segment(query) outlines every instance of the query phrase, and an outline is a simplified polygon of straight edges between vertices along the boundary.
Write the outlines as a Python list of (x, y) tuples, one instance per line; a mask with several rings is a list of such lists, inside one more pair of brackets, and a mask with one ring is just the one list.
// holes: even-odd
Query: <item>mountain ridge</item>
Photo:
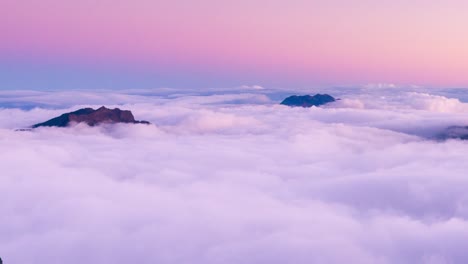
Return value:
[(319, 106), (336, 101), (336, 99), (330, 95), (326, 94), (317, 94), (313, 96), (309, 95), (297, 96), (299, 95), (293, 95), (286, 98), (281, 102), (282, 105), (286, 105), (292, 107), (302, 107), (306, 108), (314, 106)]
[(44, 122), (35, 124), (30, 128), (47, 127), (67, 127), (74, 123), (85, 123), (90, 126), (94, 126), (105, 123), (111, 123), (109, 124), (119, 123), (142, 124), (151, 124), (147, 121), (139, 121), (135, 119), (131, 111), (127, 110), (122, 110), (118, 108), (110, 109), (103, 106), (95, 110), (96, 109), (91, 108), (83, 108), (72, 112), (66, 113), (54, 118)]

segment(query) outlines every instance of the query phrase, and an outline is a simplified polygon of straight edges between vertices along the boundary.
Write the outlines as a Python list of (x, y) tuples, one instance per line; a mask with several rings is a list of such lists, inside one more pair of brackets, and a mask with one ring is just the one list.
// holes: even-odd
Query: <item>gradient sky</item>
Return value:
[(468, 0), (416, 0), (412, 1), (330, 0), (325, 1), (301, 0), (243, 0), (231, 1), (209, 0), (167, 0), (0, 0), (0, 89), (135, 88), (179, 87), (227, 87), (256, 84), (272, 87), (302, 88), (316, 86), (359, 85), (370, 83), (395, 83), (401, 85), (417, 85), (433, 87), (468, 87)]

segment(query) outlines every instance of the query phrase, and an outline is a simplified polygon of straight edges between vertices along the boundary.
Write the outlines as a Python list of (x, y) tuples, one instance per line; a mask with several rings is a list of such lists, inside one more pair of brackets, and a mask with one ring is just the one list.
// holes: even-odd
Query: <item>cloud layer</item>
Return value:
[[(12, 129), (30, 125), (84, 105), (99, 106), (105, 99), (98, 94), (85, 92), (78, 96), (62, 96), (55, 100), (60, 109), (36, 108), (29, 110), (6, 108), (0, 109), (0, 191), (2, 199), (0, 206), (0, 255), (6, 263), (294, 263), (403, 263), (466, 263), (468, 256), (465, 246), (468, 242), (467, 142), (455, 140), (441, 142), (428, 140), (447, 125), (468, 124), (466, 104), (454, 99), (422, 93), (387, 95), (372, 98), (368, 95), (344, 96), (342, 101), (327, 108), (290, 108), (278, 105), (264, 94), (152, 96), (140, 94), (117, 93), (109, 95), (110, 105), (132, 110), (136, 118), (150, 121), (156, 125), (117, 125), (90, 128), (82, 125), (65, 129), (41, 128), (31, 132), (16, 132)], [(54, 97), (38, 93), (27, 99), (12, 93), (9, 102), (54, 103)], [(62, 98), (70, 98), (65, 105)]]

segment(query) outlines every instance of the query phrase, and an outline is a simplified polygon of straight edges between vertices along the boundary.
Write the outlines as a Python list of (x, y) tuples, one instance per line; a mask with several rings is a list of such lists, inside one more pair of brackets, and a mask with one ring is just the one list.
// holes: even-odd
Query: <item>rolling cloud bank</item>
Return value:
[[(439, 141), (434, 138), (451, 125), (468, 125), (468, 102), (426, 92), (397, 92), (385, 89), (372, 93), (339, 94), (340, 100), (320, 108), (290, 108), (278, 104), (277, 95), (256, 87), (241, 93), (207, 94), (143, 91), (100, 92), (78, 91), (49, 92), (31, 91), (0, 91), (0, 194), (0, 255), (5, 263), (142, 263), (227, 263), (431, 263), (466, 263), (468, 259), (468, 175), (468, 141), (456, 140)], [(90, 127), (81, 124), (68, 128), (41, 128), (24, 132), (14, 131), (85, 106), (97, 108), (102, 105), (131, 110), (136, 118), (150, 121), (153, 125), (121, 124)]]

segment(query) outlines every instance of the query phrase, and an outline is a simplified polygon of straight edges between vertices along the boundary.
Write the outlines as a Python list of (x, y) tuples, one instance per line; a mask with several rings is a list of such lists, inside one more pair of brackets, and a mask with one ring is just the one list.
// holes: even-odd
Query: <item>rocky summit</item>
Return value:
[(146, 121), (136, 121), (131, 111), (127, 110), (122, 110), (118, 108), (112, 109), (107, 108), (103, 106), (96, 110), (89, 108), (85, 108), (72, 112), (63, 114), (59, 116), (42, 123), (36, 124), (32, 126), (32, 128), (43, 127), (66, 127), (74, 123), (85, 123), (90, 126), (93, 126), (101, 124), (125, 123), (136, 124), (151, 124)]
[(313, 96), (308, 95), (300, 96), (295, 95), (291, 96), (288, 97), (281, 102), (282, 105), (285, 105), (293, 107), (308, 107), (325, 105), (325, 104), (336, 101), (337, 100), (333, 97), (327, 94), (317, 94)]

